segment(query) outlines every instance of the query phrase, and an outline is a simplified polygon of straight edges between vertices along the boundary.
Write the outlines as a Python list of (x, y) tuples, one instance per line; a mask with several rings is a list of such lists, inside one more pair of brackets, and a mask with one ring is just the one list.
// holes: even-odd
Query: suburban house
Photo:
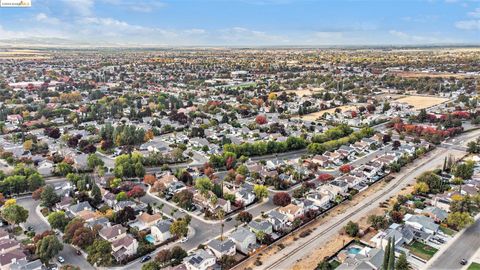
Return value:
[(402, 249), (401, 248), (403, 244), (409, 245), (414, 239), (414, 233), (412, 229), (408, 226), (407, 226), (394, 223), (389, 226), (389, 228), (383, 231), (378, 232), (371, 240), (375, 245), (376, 248), (385, 249), (388, 243), (389, 239), (395, 239), (395, 247)]
[(103, 228), (99, 231), (99, 236), (108, 241), (111, 242), (115, 241), (124, 237), (127, 235), (127, 229), (121, 225), (119, 224), (118, 224), (111, 227), (107, 227)]
[(234, 242), (230, 239), (228, 239), (221, 241), (217, 239), (212, 239), (207, 245), (217, 258), (221, 258), (223, 256), (234, 256), (236, 253), (236, 246)]
[(328, 206), (333, 198), (331, 197), (329, 193), (315, 192), (314, 193), (310, 193), (307, 195), (307, 199), (313, 202), (314, 204), (315, 205), (320, 208), (324, 208)]
[(446, 211), (434, 206), (427, 206), (429, 207), (424, 208), (421, 213), (431, 218), (436, 222), (443, 222), (448, 216), (448, 215), (447, 211)]
[(153, 226), (162, 219), (162, 215), (160, 213), (156, 213), (152, 215), (149, 214), (145, 212), (144, 212), (137, 217), (137, 221), (132, 224), (131, 226), (139, 227), (137, 228), (140, 230), (142, 230), (147, 229)]
[(119, 239), (112, 242), (111, 241), (112, 250), (112, 254), (117, 261), (123, 261), (129, 257), (135, 255), (137, 252), (138, 245), (138, 241), (133, 237), (130, 235), (123, 236), (125, 237)]
[(417, 215), (407, 214), (404, 216), (404, 220), (405, 224), (411, 226), (417, 230), (425, 232), (429, 234), (435, 234), (437, 233), (439, 229), (439, 225), (434, 222), (434, 220), (428, 217), (421, 215)]
[(188, 270), (204, 270), (215, 265), (216, 261), (216, 257), (205, 250), (203, 249), (198, 249), (191, 255), (183, 259), (184, 264)]
[(251, 251), (255, 250), (256, 244), (256, 235), (247, 229), (243, 227), (238, 228), (238, 229), (231, 233), (229, 237), (235, 244), (237, 250), (245, 254), (249, 254)]
[(155, 225), (151, 226), (151, 235), (153, 236), (155, 244), (158, 244), (163, 242), (171, 238), (172, 236), (170, 232), (171, 221), (167, 220), (158, 221)]
[(121, 225), (118, 224), (111, 227), (106, 227), (102, 228), (99, 232), (100, 237), (108, 241), (112, 244), (112, 254), (117, 261), (122, 261), (136, 253), (138, 247), (138, 243), (136, 239), (129, 235), (127, 235), (127, 229)]
[(67, 211), (67, 214), (69, 214), (73, 216), (77, 216), (79, 212), (86, 210), (92, 211), (94, 210), (92, 206), (86, 201), (84, 201), (70, 206)]
[(335, 269), (339, 270), (357, 270), (363, 269), (376, 270), (380, 269), (383, 263), (384, 251), (381, 249), (375, 248), (365, 247), (359, 252), (352, 256), (345, 256), (345, 260), (343, 260), (341, 265), (340, 265)]
[(273, 227), (271, 223), (265, 220), (259, 221), (252, 220), (248, 225), (248, 226), (253, 233), (264, 232), (262, 233), (268, 234), (272, 234), (273, 232)]
[(276, 210), (273, 210), (268, 213), (268, 215), (267, 220), (272, 224), (273, 228), (275, 231), (279, 231), (285, 228), (288, 221), (288, 217), (285, 215), (281, 213)]
[(293, 204), (289, 204), (289, 205), (279, 208), (278, 211), (282, 214), (286, 215), (289, 221), (292, 222), (296, 219), (301, 217), (304, 213), (303, 208)]

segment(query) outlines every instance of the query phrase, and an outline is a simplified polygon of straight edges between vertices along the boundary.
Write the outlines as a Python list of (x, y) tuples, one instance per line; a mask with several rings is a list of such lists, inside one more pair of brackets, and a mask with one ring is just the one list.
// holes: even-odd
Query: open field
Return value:
[(318, 93), (324, 90), (323, 88), (312, 88), (310, 89), (306, 89), (292, 90), (288, 90), (284, 91), (288, 94), (290, 93), (294, 93), (301, 97), (306, 96), (310, 96), (316, 93)]
[[(323, 110), (316, 112), (304, 115), (300, 118), (309, 121), (315, 121), (325, 113), (328, 113), (333, 114), (338, 107), (339, 110), (340, 108), (342, 112), (344, 111), (356, 109), (356, 106), (352, 106), (348, 105), (350, 106), (341, 106), (329, 109)], [(299, 118), (301, 117), (297, 116), (295, 117)]]
[(419, 110), (431, 107), (445, 102), (449, 100), (448, 98), (433, 97), (421, 96), (409, 96), (395, 100), (398, 102), (403, 102), (413, 106), (417, 110)]
[(391, 73), (395, 75), (404, 78), (419, 78), (423, 77), (440, 78), (448, 78), (453, 77), (458, 79), (478, 77), (478, 75), (463, 74), (451, 73), (430, 72), (421, 72), (407, 71), (405, 72), (393, 72)]
[(44, 52), (33, 50), (9, 50), (7, 51), (0, 51), (0, 59), (26, 59), (24, 60), (31, 59), (46, 59), (51, 58), (49, 54)]

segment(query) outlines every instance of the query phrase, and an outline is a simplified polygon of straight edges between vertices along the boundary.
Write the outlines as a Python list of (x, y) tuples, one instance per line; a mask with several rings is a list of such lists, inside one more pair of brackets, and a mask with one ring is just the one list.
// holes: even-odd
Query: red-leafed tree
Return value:
[(127, 193), (128, 197), (138, 198), (144, 196), (145, 194), (145, 192), (141, 186), (136, 185)]
[(32, 193), (32, 198), (35, 200), (39, 200), (43, 191), (43, 187), (41, 187), (37, 189)]
[(333, 180), (334, 178), (331, 174), (325, 173), (323, 173), (318, 176), (318, 180), (322, 182), (327, 182)]
[(247, 223), (251, 221), (253, 217), (250, 213), (246, 211), (243, 211), (241, 212), (237, 215), (236, 220), (240, 221), (241, 222)]
[(340, 166), (339, 170), (341, 171), (339, 172), (345, 173), (349, 173), (353, 168), (354, 167), (348, 164), (343, 164), (345, 165)]
[(156, 181), (156, 177), (154, 175), (148, 174), (144, 176), (143, 182), (146, 184), (150, 185), (154, 186), (153, 185)]
[(279, 192), (275, 194), (273, 198), (273, 203), (278, 206), (285, 206), (291, 203), (291, 199), (290, 195), (286, 192)]
[(356, 111), (351, 111), (351, 117), (354, 118), (358, 116), (356, 115), (358, 115)]
[(226, 160), (226, 166), (227, 170), (228, 170), (232, 169), (235, 164), (236, 161), (234, 156), (228, 156)]
[(267, 119), (265, 115), (258, 115), (255, 119), (256, 123), (260, 125), (266, 124), (267, 123)]

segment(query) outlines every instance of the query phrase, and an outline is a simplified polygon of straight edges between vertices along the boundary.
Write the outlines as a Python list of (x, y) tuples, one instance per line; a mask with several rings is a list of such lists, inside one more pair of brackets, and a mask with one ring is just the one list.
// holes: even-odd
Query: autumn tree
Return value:
[(83, 249), (88, 247), (89, 246), (94, 243), (95, 238), (95, 234), (90, 228), (86, 227), (81, 227), (76, 230), (71, 241), (72, 244), (79, 247)]
[(153, 185), (157, 180), (155, 176), (151, 174), (147, 174), (146, 176), (145, 174), (143, 181), (145, 184), (153, 186)]
[(277, 192), (273, 197), (273, 203), (277, 206), (282, 206), (282, 207), (287, 205), (291, 203), (291, 199), (290, 195), (286, 192)]

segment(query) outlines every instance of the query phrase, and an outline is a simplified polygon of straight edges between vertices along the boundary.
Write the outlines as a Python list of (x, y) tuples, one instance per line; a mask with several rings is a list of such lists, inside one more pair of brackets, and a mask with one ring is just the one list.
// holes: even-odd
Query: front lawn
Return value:
[(337, 268), (341, 263), (340, 262), (336, 260), (332, 260), (330, 263), (331, 268), (332, 270)]
[(428, 260), (438, 251), (437, 249), (417, 241), (415, 241), (407, 247), (412, 253), (413, 254), (423, 259)]
[(443, 233), (447, 235), (452, 236), (454, 235), (456, 231), (454, 231), (454, 230), (447, 227), (441, 226), (439, 228)]
[(480, 270), (480, 264), (478, 263), (472, 262), (474, 263), (471, 263), (467, 269), (468, 270)]

